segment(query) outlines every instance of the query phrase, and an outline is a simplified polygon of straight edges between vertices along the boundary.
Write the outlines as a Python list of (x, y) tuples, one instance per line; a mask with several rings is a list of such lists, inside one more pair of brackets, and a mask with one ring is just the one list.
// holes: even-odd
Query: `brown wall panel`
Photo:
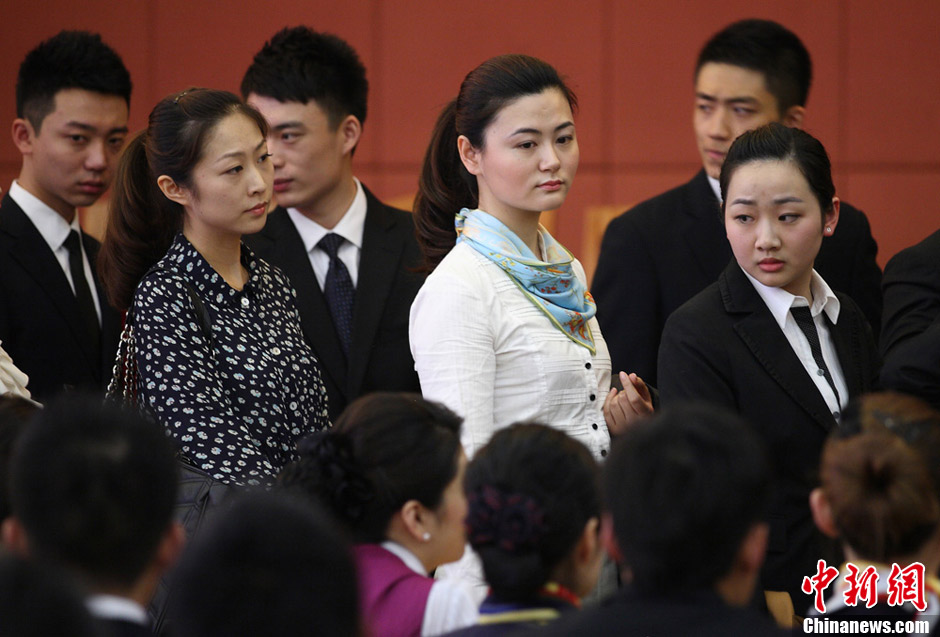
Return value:
[(880, 170), (876, 172), (855, 171), (844, 180), (847, 189), (853, 193), (851, 201), (866, 213), (871, 223), (873, 233), (879, 245), (879, 254), (882, 265), (892, 256), (902, 249), (918, 242), (940, 227), (940, 171), (893, 170)]
[[(566, 0), (552, 0), (537, 3), (488, 0), (467, 5), (428, 2), (424, 0), (403, 0), (382, 7), (382, 55), (386, 69), (398, 69), (399, 73), (387, 73), (377, 80), (383, 87), (381, 102), (377, 105), (396, 126), (390, 128), (385, 153), (390, 162), (419, 163), (426, 149), (429, 133), (441, 108), (456, 96), (464, 76), (486, 58), (503, 53), (523, 53), (543, 58), (569, 78), (581, 104), (579, 116), (579, 137), (588, 148), (599, 148), (604, 136), (599, 125), (602, 118), (601, 97), (605, 89), (600, 72), (602, 65), (601, 34), (603, 25), (600, 0), (589, 0), (577, 3), (577, 11), (571, 11), (572, 3)], [(555, 25), (549, 16), (560, 16)], [(593, 123), (582, 127), (584, 121)]]
[(940, 71), (938, 65), (940, 26), (940, 3), (931, 0), (919, 1), (906, 0), (898, 2), (848, 5), (847, 42), (847, 60), (845, 91), (841, 97), (847, 117), (844, 123), (849, 163), (882, 166), (888, 164), (927, 163), (940, 168)]
[[(940, 76), (934, 66), (940, 55), (940, 3), (930, 0), (883, 3), (872, 0), (800, 0), (648, 1), (484, 0), (472, 3), (445, 3), (432, 0), (282, 0), (278, 3), (164, 0), (131, 0), (127, 2), (49, 0), (39, 3), (4, 1), (0, 42), (0, 123), (7, 132), (14, 115), (13, 89), (17, 67), (27, 49), (63, 28), (97, 29), (124, 57), (135, 82), (131, 126), (139, 129), (157, 98), (192, 84), (237, 90), (244, 69), (263, 42), (282, 26), (304, 23), (341, 35), (358, 50), (368, 69), (371, 86), (370, 111), (356, 160), (360, 176), (377, 194), (403, 204), (411, 199), (430, 130), (441, 107), (454, 96), (465, 73), (491, 55), (520, 51), (545, 58), (568, 76), (581, 101), (577, 124), (582, 154), (581, 172), (567, 205), (551, 220), (558, 235), (592, 269), (605, 216), (688, 179), (698, 166), (691, 126), (693, 65), (697, 51), (711, 33), (739, 17), (764, 17), (780, 21), (803, 37), (814, 58), (816, 77), (808, 105), (807, 128), (822, 139), (833, 155), (839, 193), (868, 213), (881, 248), (880, 261), (940, 226), (935, 208), (940, 198)], [(19, 157), (6, 132), (0, 136), (0, 187), (6, 189), (19, 168)]]

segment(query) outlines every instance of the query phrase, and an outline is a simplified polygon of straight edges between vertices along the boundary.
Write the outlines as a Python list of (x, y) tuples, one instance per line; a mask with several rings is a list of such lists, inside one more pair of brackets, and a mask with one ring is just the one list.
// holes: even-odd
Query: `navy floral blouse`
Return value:
[[(241, 292), (230, 287), (181, 233), (157, 266), (138, 286), (134, 301), (134, 323), (139, 401), (164, 425), (190, 463), (227, 484), (271, 484), (281, 468), (296, 458), (295, 442), (305, 435), (330, 427), (327, 411), (327, 396), (315, 355), (303, 339), (294, 293), (286, 276), (242, 246), (242, 262), (250, 276)], [(200, 295), (211, 322), (211, 340), (205, 335), (185, 281)]]

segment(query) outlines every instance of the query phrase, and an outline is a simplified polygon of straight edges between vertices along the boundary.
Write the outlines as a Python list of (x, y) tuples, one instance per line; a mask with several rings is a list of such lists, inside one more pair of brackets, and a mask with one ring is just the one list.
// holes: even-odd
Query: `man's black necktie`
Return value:
[(329, 266), (325, 281), (324, 292), (344, 353), (348, 355), (351, 337), (354, 292), (355, 292), (348, 269), (338, 255), (339, 246), (345, 241), (339, 234), (329, 233), (318, 242), (318, 247), (328, 254), (330, 259)]
[(809, 307), (803, 306), (798, 307), (791, 307), (791, 312), (796, 322), (809, 342), (814, 360), (816, 362), (820, 375), (824, 375), (835, 396), (837, 404), (841, 405), (840, 397), (832, 376), (824, 360), (822, 353), (817, 329)]
[(97, 314), (89, 286), (85, 276), (80, 238), (77, 231), (72, 230), (64, 243), (69, 253), (69, 266), (79, 312), (78, 321), (83, 331), (91, 344), (94, 351), (98, 351), (100, 347), (100, 328)]

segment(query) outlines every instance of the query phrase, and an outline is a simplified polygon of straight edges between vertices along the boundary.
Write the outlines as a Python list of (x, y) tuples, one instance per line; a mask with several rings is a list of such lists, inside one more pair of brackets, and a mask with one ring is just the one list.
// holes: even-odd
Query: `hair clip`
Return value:
[(177, 95), (174, 99), (174, 104), (178, 104), (180, 99), (190, 92), (190, 89), (186, 89)]

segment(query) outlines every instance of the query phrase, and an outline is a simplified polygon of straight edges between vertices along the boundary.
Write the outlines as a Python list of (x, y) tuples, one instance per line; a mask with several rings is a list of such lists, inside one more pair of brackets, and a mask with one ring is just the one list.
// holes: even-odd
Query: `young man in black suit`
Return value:
[(363, 65), (355, 51), (342, 39), (300, 26), (279, 31), (255, 57), (242, 82), (241, 91), (246, 100), (266, 117), (270, 127), (268, 146), (275, 169), (274, 190), (279, 207), (269, 215), (264, 231), (245, 239), (258, 255), (286, 272), (296, 290), (303, 331), (319, 360), (328, 394), (330, 418), (335, 420), (349, 402), (370, 391), (420, 391), (408, 340), (408, 313), (424, 278), (415, 272), (422, 262), (410, 213), (384, 205), (354, 177), (352, 162), (366, 116), (368, 86)]
[(882, 354), (885, 359), (880, 378), (883, 387), (906, 392), (928, 401), (935, 409), (940, 409), (940, 229), (921, 242), (898, 253), (886, 264), (884, 276), (884, 322), (881, 338)]
[[(635, 372), (650, 384), (657, 385), (657, 355), (662, 331), (669, 314), (717, 279), (732, 257), (719, 210), (718, 175), (730, 144), (742, 133), (773, 121), (800, 128), (803, 123), (811, 76), (811, 56), (797, 36), (777, 23), (763, 20), (744, 20), (730, 25), (712, 37), (700, 53), (696, 66), (693, 126), (703, 167), (689, 182), (642, 203), (612, 221), (605, 232), (592, 285), (599, 320), (611, 354), (613, 368)], [(838, 232), (826, 238), (814, 266), (834, 290), (846, 293), (859, 305), (877, 335), (881, 317), (881, 272), (875, 260), (877, 249), (865, 214), (843, 202)]]
[(177, 492), (176, 453), (161, 426), (90, 396), (66, 395), (46, 407), (21, 436), (16, 448), (11, 469), (12, 516), (2, 523), (3, 543), (20, 556), (52, 562), (72, 574), (84, 589), (86, 606), (104, 627), (106, 636), (144, 636), (153, 634), (146, 609), (164, 572), (176, 561), (184, 541), (183, 528), (172, 518)]
[(119, 56), (94, 33), (65, 30), (32, 50), (20, 65), (16, 90), (17, 117), (12, 124), (12, 137), (23, 158), (20, 173), (0, 203), (0, 342), (21, 370), (29, 376), (29, 390), (38, 401), (46, 401), (65, 388), (103, 389), (111, 375), (120, 328), (120, 316), (108, 305), (94, 269), (99, 243), (81, 232), (75, 208), (92, 205), (110, 185), (127, 131), (131, 79)]
[(664, 411), (628, 430), (613, 446), (604, 468), (603, 486), (607, 510), (602, 523), (601, 537), (612, 557), (620, 564), (624, 588), (597, 606), (568, 615), (543, 629), (545, 635), (614, 635), (626, 637), (694, 637), (742, 635), (756, 636), (781, 634), (767, 618), (749, 608), (769, 537), (767, 519), (770, 482), (765, 450), (751, 428), (730, 413), (714, 407), (686, 406)]

